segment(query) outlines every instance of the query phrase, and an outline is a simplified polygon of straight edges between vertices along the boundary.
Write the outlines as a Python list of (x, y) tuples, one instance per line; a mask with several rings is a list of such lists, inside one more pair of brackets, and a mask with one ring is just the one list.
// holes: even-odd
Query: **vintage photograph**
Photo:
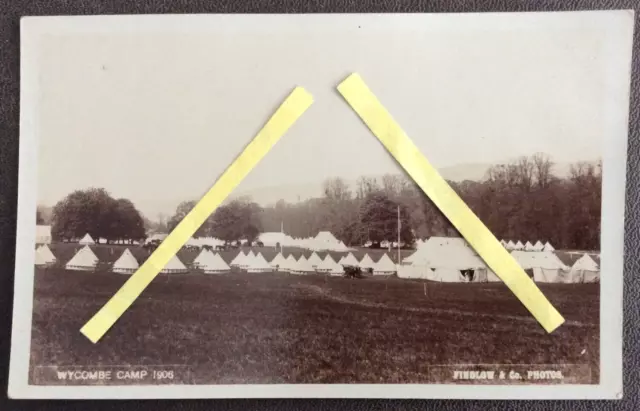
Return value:
[[(604, 252), (605, 236), (623, 229), (605, 215), (622, 211), (632, 16), (622, 12), (480, 15), (472, 19), (455, 16), (321, 16), (205, 17), (177, 26), (164, 19), (125, 18), (118, 25), (108, 18), (38, 19), (22, 23), (34, 32), (23, 82), (37, 78), (22, 113), (28, 112), (33, 139), (33, 204), (21, 209), (30, 244), (23, 244), (31, 269), (16, 268), (16, 278), (29, 278), (30, 293), (15, 296), (30, 301), (29, 324), (16, 326), (28, 353), (20, 363), (27, 387), (125, 387), (293, 385), (361, 384), (484, 387), (491, 385), (516, 387), (577, 385), (596, 388), (602, 384), (602, 307), (606, 305), (604, 283), (621, 284), (621, 248)], [(349, 72), (358, 71), (422, 152), (526, 272), (566, 320), (560, 328), (548, 334), (507, 287), (396, 162), (336, 92), (335, 87)], [(148, 258), (205, 193), (295, 86), (304, 86), (314, 97), (314, 103), (179, 251), (101, 340), (94, 344), (78, 331)]]

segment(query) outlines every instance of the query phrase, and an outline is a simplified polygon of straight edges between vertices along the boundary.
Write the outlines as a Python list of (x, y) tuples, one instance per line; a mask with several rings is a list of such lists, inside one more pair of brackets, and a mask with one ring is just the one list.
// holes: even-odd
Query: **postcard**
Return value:
[[(14, 308), (9, 393), (12, 398), (392, 398), (549, 399), (622, 398), (622, 301), (625, 176), (633, 15), (632, 10), (543, 13), (448, 14), (195, 15), (28, 17), (21, 21), (21, 128)], [(357, 72), (422, 153), (524, 270), (566, 321), (548, 333), (363, 123), (336, 88), (349, 74)], [(92, 342), (79, 330), (113, 297), (187, 215), (296, 87), (304, 87), (314, 101), (97, 342)]]

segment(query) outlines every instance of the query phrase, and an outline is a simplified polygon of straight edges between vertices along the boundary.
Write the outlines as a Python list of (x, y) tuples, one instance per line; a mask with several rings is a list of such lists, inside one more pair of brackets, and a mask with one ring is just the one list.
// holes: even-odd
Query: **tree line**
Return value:
[[(498, 238), (526, 241), (548, 241), (560, 248), (592, 250), (600, 249), (600, 230), (602, 169), (601, 162), (579, 162), (571, 165), (567, 176), (560, 177), (554, 174), (554, 164), (548, 155), (538, 154), (520, 158), (510, 163), (492, 166), (482, 181), (448, 182), (452, 187)], [(261, 220), (265, 231), (279, 231), (283, 220), (285, 232), (296, 237), (310, 237), (321, 230), (329, 230), (347, 244), (354, 245), (384, 240), (395, 241), (397, 237), (397, 206), (401, 215), (401, 242), (410, 242), (413, 237), (426, 238), (432, 236), (459, 236), (458, 232), (432, 202), (409, 177), (398, 175), (386, 175), (381, 178), (361, 177), (352, 188), (341, 178), (325, 180), (323, 197), (292, 204), (281, 201), (263, 210)]]
[[(253, 243), (261, 232), (280, 231), (283, 227), (286, 234), (301, 238), (313, 237), (320, 231), (328, 230), (347, 244), (359, 244), (366, 238), (377, 244), (386, 239), (398, 239), (398, 227), (400, 227), (400, 240), (407, 245), (412, 245), (415, 236), (411, 228), (410, 214), (406, 205), (398, 202), (373, 186), (362, 192), (361, 201), (354, 201), (345, 183), (339, 178), (326, 181), (324, 197), (295, 204), (288, 204), (282, 201), (271, 207), (261, 207), (247, 196), (235, 199), (219, 207), (196, 232), (195, 236), (199, 237), (212, 236), (230, 243), (243, 239)], [(172, 230), (195, 205), (196, 201), (185, 201), (178, 206), (176, 212), (168, 221), (168, 229)]]
[[(380, 178), (361, 177), (352, 188), (342, 178), (330, 178), (323, 183), (323, 196), (292, 204), (281, 200), (272, 206), (262, 207), (247, 197), (234, 199), (219, 207), (196, 232), (196, 236), (214, 236), (229, 243), (242, 239), (254, 242), (261, 232), (283, 231), (291, 236), (305, 238), (315, 236), (319, 231), (328, 230), (348, 245), (359, 245), (369, 241), (377, 245), (385, 240), (396, 241), (399, 235), (401, 243), (411, 245), (415, 238), (460, 235), (411, 178), (400, 175), (386, 175)], [(546, 154), (535, 154), (512, 162), (491, 167), (482, 181), (449, 182), (452, 187), (498, 238), (525, 241), (550, 241), (556, 248), (594, 250), (600, 248), (600, 227), (602, 171), (601, 163), (580, 162), (571, 165), (568, 176), (559, 177), (554, 172), (554, 164)], [(103, 189), (90, 188), (73, 192), (56, 204), (51, 213), (52, 237), (57, 240), (78, 239), (88, 232), (94, 239), (103, 238), (110, 242), (125, 239), (144, 239), (149, 228), (171, 231), (195, 205), (196, 201), (183, 201), (167, 221), (153, 222), (143, 217), (129, 199), (114, 199)], [(38, 222), (46, 220), (42, 209), (38, 211)]]

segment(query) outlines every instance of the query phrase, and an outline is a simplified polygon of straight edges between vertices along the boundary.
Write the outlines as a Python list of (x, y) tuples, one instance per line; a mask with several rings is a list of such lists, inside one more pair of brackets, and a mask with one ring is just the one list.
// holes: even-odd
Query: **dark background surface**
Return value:
[(274, 0), (174, 1), (152, 0), (143, 1), (53, 0), (20, 1), (0, 0), (0, 263), (0, 360), (0, 410), (177, 410), (184, 411), (217, 409), (228, 410), (252, 410), (256, 409), (292, 411), (342, 409), (355, 411), (366, 410), (476, 410), (480, 409), (535, 410), (640, 409), (639, 377), (640, 373), (639, 346), (640, 283), (638, 275), (640, 263), (638, 252), (640, 244), (640, 233), (638, 211), (640, 207), (638, 167), (640, 145), (638, 100), (640, 93), (638, 86), (639, 64), (638, 56), (639, 36), (637, 26), (634, 35), (634, 47), (629, 136), (625, 233), (624, 346), (624, 399), (620, 401), (545, 401), (512, 402), (508, 401), (364, 400), (234, 400), (116, 401), (13, 401), (6, 398), (8, 374), (13, 291), (13, 279), (19, 136), (19, 20), (21, 16), (40, 15), (137, 14), (185, 13), (323, 13), (442, 12), (541, 11), (608, 9), (636, 9), (638, 1), (520, 1), (516, 0), (472, 1), (370, 0), (358, 2), (354, 0)]

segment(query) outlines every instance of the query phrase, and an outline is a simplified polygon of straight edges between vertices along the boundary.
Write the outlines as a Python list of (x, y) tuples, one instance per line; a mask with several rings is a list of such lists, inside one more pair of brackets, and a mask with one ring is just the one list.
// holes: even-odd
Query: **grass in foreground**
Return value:
[(589, 364), (592, 368), (593, 383), (598, 382), (599, 336), (599, 284), (553, 284), (540, 287), (567, 320), (567, 324), (549, 336), (502, 283), (468, 284), (428, 283), (425, 296), (424, 281), (389, 278), (371, 278), (356, 280), (315, 275), (297, 276), (286, 274), (160, 275), (102, 339), (95, 346), (78, 331), (129, 277), (111, 273), (86, 273), (52, 269), (36, 271), (31, 365), (138, 365), (183, 364), (191, 367), (193, 379), (185, 383), (427, 383), (427, 366), (439, 364)]

